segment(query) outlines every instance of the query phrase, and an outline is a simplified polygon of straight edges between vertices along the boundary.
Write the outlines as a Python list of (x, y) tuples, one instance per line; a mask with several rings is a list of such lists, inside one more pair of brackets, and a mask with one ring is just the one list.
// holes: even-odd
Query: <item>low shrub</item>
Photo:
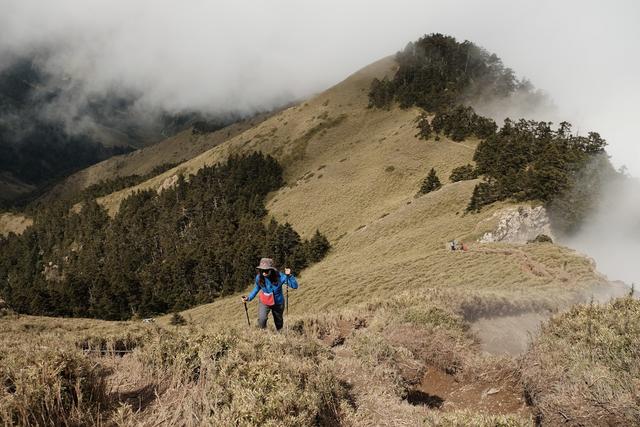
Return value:
[(173, 313), (169, 321), (169, 324), (175, 326), (181, 326), (186, 324), (187, 322), (185, 318), (180, 313), (176, 312), (174, 313)]
[[(160, 398), (159, 410), (145, 415), (145, 421), (152, 423), (171, 417), (187, 424), (230, 425), (274, 425), (291, 426), (320, 424), (325, 425), (337, 425), (340, 415), (340, 406), (346, 402), (346, 392), (335, 376), (329, 363), (330, 353), (318, 343), (308, 338), (266, 334), (262, 331), (251, 330), (241, 334), (232, 330), (205, 333), (186, 326), (177, 332), (159, 331), (151, 344), (136, 352), (136, 356), (147, 369), (149, 375), (169, 380), (174, 386)], [(188, 406), (178, 396), (189, 391)]]
[(106, 372), (77, 351), (47, 349), (34, 352), (32, 347), (26, 347), (22, 350), (0, 351), (0, 424), (9, 425), (95, 425), (100, 423), (101, 417), (99, 411), (109, 406), (109, 398), (104, 380)]
[(629, 298), (623, 298), (604, 305), (593, 304), (576, 306), (568, 312), (551, 319), (542, 329), (541, 334), (522, 359), (522, 376), (527, 398), (534, 407), (538, 419), (545, 425), (638, 425), (640, 421), (640, 334), (640, 301)]
[(527, 243), (553, 243), (553, 239), (549, 236), (545, 234), (539, 234), (533, 239), (527, 241)]

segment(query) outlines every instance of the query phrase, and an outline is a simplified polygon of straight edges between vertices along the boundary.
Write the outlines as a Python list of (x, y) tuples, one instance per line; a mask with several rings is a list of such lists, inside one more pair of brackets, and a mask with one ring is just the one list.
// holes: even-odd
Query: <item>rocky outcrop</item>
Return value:
[(545, 208), (541, 206), (535, 207), (530, 207), (522, 206), (515, 208), (509, 208), (496, 213), (494, 216), (499, 218), (497, 227), (494, 231), (485, 233), (479, 240), (480, 243), (502, 242), (509, 243), (526, 243), (531, 240), (542, 234), (553, 238), (549, 218)]

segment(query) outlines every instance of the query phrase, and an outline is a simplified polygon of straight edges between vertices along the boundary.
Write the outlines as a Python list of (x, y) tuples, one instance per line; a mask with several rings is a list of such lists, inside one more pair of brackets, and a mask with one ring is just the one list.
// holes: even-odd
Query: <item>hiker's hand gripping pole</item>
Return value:
[(243, 295), (241, 298), (243, 303), (245, 312), (248, 325), (250, 326), (250, 322), (248, 313), (247, 302), (247, 297)]

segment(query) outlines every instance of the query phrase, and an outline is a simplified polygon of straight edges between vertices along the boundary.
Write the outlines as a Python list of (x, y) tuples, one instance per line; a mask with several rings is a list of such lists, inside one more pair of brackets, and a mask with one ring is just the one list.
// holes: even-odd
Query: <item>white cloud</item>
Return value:
[(605, 274), (612, 280), (622, 280), (629, 284), (634, 283), (640, 286), (640, 267), (637, 260), (640, 249), (640, 182), (636, 178), (609, 182), (603, 192), (603, 198), (600, 202), (598, 209), (589, 216), (583, 225), (579, 234), (562, 242), (587, 254), (596, 260), (598, 270)]
[(81, 80), (84, 93), (99, 93), (115, 87), (141, 91), (143, 105), (178, 110), (190, 107), (215, 112), (257, 110), (323, 90), (368, 63), (401, 49), (407, 42), (429, 32), (442, 32), (475, 42), (502, 57), (505, 63), (551, 95), (563, 116), (581, 130), (597, 130), (608, 140), (615, 164), (626, 164), (634, 175), (640, 176), (640, 144), (634, 143), (639, 132), (637, 117), (640, 88), (636, 75), (640, 64), (636, 44), (640, 37), (640, 5), (632, 0), (623, 0), (612, 3), (597, 1), (457, 1), (443, 2), (408, 0), (386, 1), (337, 1), (309, 2), (290, 0), (214, 2), (201, 0), (185, 1), (60, 0), (48, 2), (36, 0), (0, 0), (0, 67), (9, 61), (10, 53), (28, 52), (47, 45), (56, 53), (47, 66)]

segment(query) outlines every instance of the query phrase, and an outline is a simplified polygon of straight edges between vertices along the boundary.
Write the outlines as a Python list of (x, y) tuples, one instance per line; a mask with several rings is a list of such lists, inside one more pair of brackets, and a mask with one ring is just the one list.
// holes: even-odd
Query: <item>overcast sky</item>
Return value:
[(8, 65), (12, 57), (46, 47), (56, 53), (45, 65), (55, 73), (63, 72), (82, 82), (84, 94), (122, 88), (142, 92), (142, 104), (176, 110), (192, 108), (213, 112), (258, 110), (323, 90), (368, 63), (395, 52), (425, 33), (441, 32), (472, 41), (499, 55), (520, 77), (525, 76), (551, 96), (562, 114), (582, 132), (597, 130), (610, 142), (609, 151), (616, 165), (626, 164), (635, 176), (640, 176), (639, 109), (636, 102), (640, 97), (638, 45), (640, 41), (640, 6), (638, 1), (445, 1), (366, 1), (236, 0), (227, 2), (140, 0), (136, 1), (0, 0), (0, 67)]

